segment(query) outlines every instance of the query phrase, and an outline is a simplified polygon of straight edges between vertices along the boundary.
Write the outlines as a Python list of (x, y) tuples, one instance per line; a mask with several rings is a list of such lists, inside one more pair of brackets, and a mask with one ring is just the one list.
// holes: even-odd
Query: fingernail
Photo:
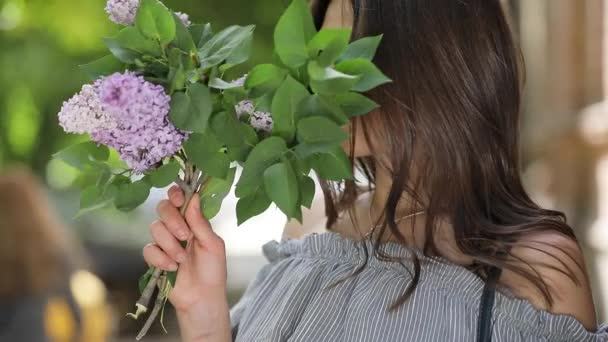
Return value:
[(186, 261), (186, 254), (184, 253), (180, 253), (176, 256), (176, 260), (178, 263), (182, 263)]
[(178, 267), (179, 266), (175, 263), (173, 263), (169, 265), (168, 268), (169, 271), (177, 271)]

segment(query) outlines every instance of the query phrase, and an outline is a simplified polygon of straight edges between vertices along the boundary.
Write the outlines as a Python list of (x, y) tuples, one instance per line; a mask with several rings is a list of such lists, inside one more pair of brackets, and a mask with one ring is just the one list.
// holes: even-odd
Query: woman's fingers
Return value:
[(178, 267), (177, 263), (171, 259), (168, 255), (155, 244), (147, 244), (143, 249), (143, 255), (146, 262), (150, 265), (163, 270), (170, 271), (177, 271)]
[(170, 200), (163, 200), (159, 202), (157, 208), (157, 212), (161, 221), (165, 224), (169, 231), (177, 238), (182, 241), (186, 241), (191, 237), (190, 230), (184, 219), (181, 215), (179, 211)]
[(184, 249), (162, 221), (156, 220), (151, 225), (151, 233), (154, 240), (161, 249), (174, 261), (181, 263), (186, 261), (187, 257), (186, 251)]
[(184, 195), (183, 190), (177, 185), (173, 185), (168, 191), (168, 197), (174, 207), (179, 208), (184, 205), (185, 198)]

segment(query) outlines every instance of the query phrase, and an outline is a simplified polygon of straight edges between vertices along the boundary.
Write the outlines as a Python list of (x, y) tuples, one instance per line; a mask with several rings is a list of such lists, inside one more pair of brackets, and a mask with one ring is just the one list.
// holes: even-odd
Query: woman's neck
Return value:
[[(389, 172), (378, 168), (376, 175), (375, 189), (371, 192), (362, 193), (357, 199), (353, 207), (354, 219), (347, 211), (342, 214), (331, 230), (354, 240), (362, 240), (377, 222), (381, 226), (384, 221), (384, 211), (392, 183), (392, 178)], [(406, 219), (400, 220), (398, 219), (420, 211), (423, 207), (412, 205), (413, 199), (404, 193), (395, 210), (395, 219), (398, 230), (405, 239), (405, 245), (412, 248), (423, 249), (426, 243), (427, 218), (425, 214), (412, 216)], [(434, 229), (434, 238), (437, 249), (441, 251), (442, 256), (456, 263), (465, 265), (471, 263), (472, 259), (461, 252), (457, 246), (452, 225), (448, 220), (437, 220)], [(380, 239), (383, 243), (389, 241), (403, 243), (387, 227), (383, 235)]]

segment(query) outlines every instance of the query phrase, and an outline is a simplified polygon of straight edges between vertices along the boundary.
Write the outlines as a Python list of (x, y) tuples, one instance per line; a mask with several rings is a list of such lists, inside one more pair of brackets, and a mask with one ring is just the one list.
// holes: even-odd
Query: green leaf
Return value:
[(352, 164), (347, 155), (342, 148), (339, 146), (326, 153), (322, 153), (314, 154), (306, 160), (322, 179), (338, 181), (345, 179), (353, 179)]
[(132, 50), (141, 54), (146, 54), (154, 56), (161, 56), (162, 53), (161, 48), (158, 42), (152, 39), (149, 39), (143, 36), (137, 28), (130, 26), (119, 31), (117, 35), (113, 38), (119, 46), (128, 49)]
[[(249, 125), (245, 123), (239, 122), (233, 112), (222, 112), (214, 114), (212, 118), (211, 123), (211, 127), (216, 136), (227, 146), (227, 152), (229, 157), (233, 160), (243, 162), (245, 161), (249, 153), (258, 142), (259, 140), (258, 136), (254, 129)], [(233, 134), (225, 134), (225, 132), (236, 132)]]
[(86, 188), (81, 192), (80, 197), (80, 208), (78, 212), (75, 217), (78, 217), (90, 212), (106, 207), (112, 202), (112, 198), (105, 197), (105, 186), (91, 185)]
[(300, 188), (300, 201), (303, 206), (310, 209), (314, 198), (315, 192), (315, 184), (313, 179), (307, 176), (304, 176), (299, 178)]
[(209, 130), (205, 131), (207, 132), (191, 134), (188, 141), (183, 145), (189, 160), (206, 173), (211, 176), (223, 179), (226, 179), (230, 166), (230, 160), (227, 154), (223, 150), (223, 146), (219, 139)]
[(310, 144), (335, 145), (340, 144), (347, 139), (350, 135), (328, 118), (317, 116), (305, 118), (299, 121), (297, 128), (297, 137), (299, 142)]
[(150, 280), (153, 273), (154, 273), (154, 269), (155, 268), (151, 267), (139, 278), (138, 285), (138, 287), (141, 295), (142, 292), (143, 294), (143, 292)]
[(339, 106), (330, 98), (317, 94), (313, 94), (300, 102), (296, 111), (296, 122), (306, 117), (317, 116), (322, 116), (332, 120), (332, 121), (341, 126), (348, 124), (350, 121), (340, 106)]
[(115, 38), (102, 38), (105, 44), (113, 55), (120, 61), (124, 63), (130, 64), (134, 64), (136, 59), (138, 58), (140, 54), (133, 50), (128, 48), (124, 48)]
[(272, 202), (262, 187), (258, 187), (251, 195), (244, 197), (240, 198), (237, 203), (236, 207), (237, 219), (237, 225), (241, 226), (240, 225), (245, 222), (251, 218), (260, 214), (267, 210)]
[(171, 102), (171, 108), (169, 116), (173, 124), (178, 128), (192, 132), (203, 132), (207, 128), (210, 115), (212, 111), (212, 103), (209, 89), (205, 85), (198, 83), (194, 83), (189, 86), (186, 92), (178, 92), (173, 94)]
[(294, 217), (296, 210), (299, 206), (299, 190), (298, 181), (295, 173), (289, 163), (284, 162), (280, 162), (269, 167), (264, 173), (263, 177), (265, 190), (269, 197), (289, 218)]
[(237, 184), (235, 192), (236, 196), (240, 198), (253, 195), (260, 186), (260, 181), (264, 171), (270, 166), (276, 163), (287, 150), (287, 146), (284, 140), (279, 137), (269, 137), (255, 146), (249, 155), (243, 167), (243, 170), (240, 178)]
[(197, 47), (193, 39), (192, 35), (188, 29), (179, 17), (174, 13), (173, 14), (176, 30), (175, 38), (173, 41), (173, 45), (185, 52), (190, 53), (194, 53), (197, 51)]
[(371, 61), (364, 59), (356, 59), (352, 60), (346, 60), (336, 65), (336, 70), (346, 74), (360, 76), (360, 78), (356, 84), (352, 88), (352, 90), (362, 92), (368, 91), (383, 84), (391, 82), (391, 80), (380, 71)]
[(167, 75), (167, 79), (169, 83), (169, 93), (175, 93), (175, 91), (184, 89), (186, 85), (187, 81), (187, 72), (186, 68), (184, 64), (184, 60), (188, 58), (180, 49), (176, 48), (171, 48), (169, 52), (169, 74)]
[(312, 15), (306, 0), (293, 0), (291, 4), (279, 19), (274, 34), (275, 51), (283, 63), (287, 66), (294, 68), (302, 66), (308, 61), (309, 57), (307, 45), (316, 33), (314, 22)]
[(135, 182), (128, 184), (119, 185), (114, 202), (117, 209), (123, 211), (131, 211), (133, 210), (145, 202), (149, 195), (150, 189), (150, 185), (144, 180), (140, 180)]
[(250, 39), (253, 33), (254, 27), (253, 25), (247, 26), (238, 26), (230, 26), (215, 35), (200, 48), (199, 53), (200, 64), (202, 69), (210, 68), (220, 64), (227, 59), (245, 42)]
[(310, 85), (314, 92), (320, 94), (337, 94), (345, 92), (351, 89), (359, 80), (361, 76), (353, 75), (349, 75), (338, 71), (330, 67), (323, 67), (315, 61), (311, 61), (308, 65), (308, 71), (310, 78)]
[(273, 120), (273, 135), (277, 135), (282, 137), (289, 143), (294, 137), (296, 128), (295, 117), (295, 113), (299, 103), (310, 95), (307, 89), (300, 83), (290, 76), (287, 77), (282, 84), (277, 90), (272, 101), (271, 111)]
[(146, 180), (153, 186), (157, 188), (162, 188), (166, 187), (176, 181), (179, 174), (181, 168), (178, 162), (171, 160), (170, 162), (159, 167), (146, 173)]
[(308, 52), (310, 57), (318, 61), (319, 65), (326, 67), (331, 65), (343, 54), (347, 47), (350, 39), (352, 29), (323, 29), (317, 33), (309, 43), (308, 46)]
[(339, 94), (335, 96), (336, 101), (342, 109), (346, 115), (350, 117), (354, 117), (366, 114), (380, 107), (376, 102), (359, 93), (349, 92), (350, 93)]
[(241, 44), (236, 47), (226, 60), (226, 64), (221, 66), (220, 68), (222, 72), (226, 71), (229, 68), (242, 63), (246, 62), (249, 58), (251, 53), (253, 41), (253, 35), (248, 36)]
[(141, 0), (135, 21), (135, 25), (137, 28), (145, 37), (159, 41), (163, 44), (168, 44), (176, 37), (176, 23), (172, 12), (168, 9), (158, 0)]
[(111, 54), (86, 64), (80, 65), (81, 70), (82, 70), (93, 80), (94, 80), (102, 76), (106, 76), (116, 72), (121, 72), (126, 69), (126, 65)]
[(340, 57), (340, 61), (361, 58), (366, 59), (372, 61), (376, 53), (378, 47), (383, 37), (382, 34), (378, 36), (368, 37), (362, 38), (356, 41), (352, 42), (342, 56)]
[(249, 73), (245, 82), (245, 89), (250, 90), (250, 95), (253, 99), (269, 93), (273, 93), (283, 82), (288, 72), (286, 70), (272, 64), (261, 64), (253, 68)]
[(69, 165), (81, 170), (87, 168), (98, 167), (99, 163), (102, 162), (107, 161), (109, 157), (109, 150), (106, 146), (90, 141), (85, 142), (70, 146), (56, 153), (53, 157), (60, 159)]
[(220, 209), (224, 198), (229, 194), (235, 178), (236, 168), (231, 168), (228, 173), (227, 178), (223, 179), (212, 177), (208, 180), (200, 194), (202, 210), (205, 218), (210, 219), (216, 216)]
[(210, 22), (206, 24), (198, 24), (190, 25), (188, 28), (198, 48), (201, 48), (213, 35), (213, 33)]

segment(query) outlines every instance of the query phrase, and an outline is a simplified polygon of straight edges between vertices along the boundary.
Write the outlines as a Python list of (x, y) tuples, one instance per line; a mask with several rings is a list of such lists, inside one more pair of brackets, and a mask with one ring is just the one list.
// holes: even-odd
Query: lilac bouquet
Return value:
[[(158, 0), (108, 0), (106, 10), (111, 20), (124, 27), (113, 37), (103, 39), (111, 54), (81, 67), (94, 81), (83, 86), (80, 92), (64, 103), (58, 115), (59, 123), (67, 133), (88, 134), (90, 141), (71, 146), (59, 152), (55, 156), (82, 170), (90, 181), (81, 193), (81, 213), (112, 205), (120, 210), (130, 211), (144, 203), (152, 187), (163, 188), (175, 183), (181, 187), (187, 198), (182, 214), (193, 196), (200, 196), (204, 215), (210, 220), (217, 214), (225, 197), (236, 182), (235, 194), (238, 198), (236, 213), (238, 225), (262, 213), (273, 203), (289, 218), (302, 219), (301, 206), (310, 207), (315, 191), (311, 170), (323, 179), (337, 181), (353, 178), (352, 163), (340, 146), (349, 137), (343, 128), (354, 117), (363, 115), (377, 108), (378, 104), (361, 94), (390, 81), (372, 62), (382, 36), (364, 38), (351, 42), (351, 29), (330, 29), (317, 31), (305, 0), (293, 0), (278, 22), (274, 34), (276, 62), (255, 66), (241, 79), (224, 80), (225, 71), (248, 61), (254, 26), (229, 26), (215, 33), (210, 24), (196, 24), (185, 14), (171, 11)], [(155, 288), (159, 288), (150, 315), (137, 339), (142, 338), (163, 308), (177, 273), (151, 268), (139, 279), (141, 297), (136, 304), (136, 312), (129, 315), (136, 319), (150, 309)], [(108, 162), (111, 148), (119, 154), (123, 167)], [(240, 179), (234, 179), (237, 165), (243, 168)]]

